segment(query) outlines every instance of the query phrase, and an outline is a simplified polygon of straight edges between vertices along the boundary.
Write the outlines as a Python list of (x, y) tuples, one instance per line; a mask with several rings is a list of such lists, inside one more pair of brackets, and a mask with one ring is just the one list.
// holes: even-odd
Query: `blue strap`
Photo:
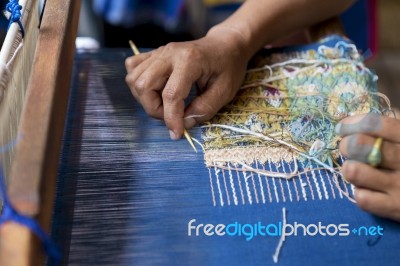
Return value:
[(3, 205), (3, 210), (0, 216), (0, 227), (4, 223), (8, 221), (12, 221), (20, 224), (25, 226), (30, 229), (33, 233), (37, 235), (42, 242), (45, 252), (48, 254), (49, 258), (53, 260), (55, 264), (58, 264), (61, 258), (61, 254), (58, 248), (52, 243), (50, 239), (47, 235), (42, 229), (36, 221), (29, 217), (19, 214), (12, 206), (7, 196), (3, 173), (2, 169), (0, 167), (0, 202), (2, 199)]
[(22, 6), (20, 5), (19, 4), (18, 0), (9, 0), (9, 2), (6, 6), (6, 10), (11, 14), (9, 21), (8, 30), (12, 24), (16, 22), (19, 26), (21, 30), (22, 36), (23, 38), (25, 34), (25, 31), (21, 21), (21, 19), (22, 13), (21, 15)]

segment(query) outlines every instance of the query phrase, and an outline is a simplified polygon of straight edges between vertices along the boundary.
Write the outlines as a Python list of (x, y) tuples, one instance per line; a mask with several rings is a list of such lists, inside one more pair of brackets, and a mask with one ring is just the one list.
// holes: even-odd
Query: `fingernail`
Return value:
[(169, 130), (170, 138), (173, 140), (178, 140), (179, 138), (177, 134), (174, 134), (176, 133), (171, 130)]
[(345, 183), (349, 184), (351, 182), (347, 179), (346, 175), (347, 176), (343, 170), (341, 175), (342, 177), (342, 178)]
[(335, 133), (338, 135), (340, 135), (340, 131), (342, 127), (342, 123), (338, 123), (335, 127)]
[(347, 160), (344, 164), (342, 168), (342, 178), (346, 183), (350, 183), (349, 178), (348, 180), (349, 173), (351, 173), (353, 165), (351, 164), (353, 164), (351, 160)]
[(187, 129), (189, 129), (196, 125), (197, 122), (196, 121), (194, 118), (188, 117), (190, 118), (184, 118), (184, 127)]
[(350, 184), (350, 182), (349, 182), (344, 174), (342, 174), (342, 178), (343, 180), (346, 184)]

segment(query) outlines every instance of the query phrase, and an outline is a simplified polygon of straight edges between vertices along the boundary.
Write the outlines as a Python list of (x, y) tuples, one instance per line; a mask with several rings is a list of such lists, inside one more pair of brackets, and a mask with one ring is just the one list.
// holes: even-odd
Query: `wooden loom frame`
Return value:
[[(80, 0), (52, 0), (47, 2), (42, 21), (29, 84), (18, 131), (24, 133), (24, 137), (18, 142), (12, 164), (8, 192), (11, 202), (17, 211), (23, 214), (36, 219), (45, 231), (49, 232), (50, 227), (58, 164), (71, 79), (74, 50), (80, 6)], [(42, 248), (42, 244), (32, 232), (27, 228), (14, 222), (8, 222), (0, 228), (0, 261), (2, 266), (16, 266), (43, 265), (45, 258)], [(339, 20), (335, 18), (312, 27), (309, 31), (309, 38), (312, 42), (329, 33), (343, 33)]]
[[(43, 16), (31, 74), (19, 126), (17, 132), (23, 132), (23, 137), (17, 144), (11, 168), (8, 187), (9, 198), (15, 209), (22, 214), (35, 218), (47, 233), (50, 228), (53, 202), (60, 150), (70, 86), (80, 6), (80, 0), (52, 0), (47, 1)], [(1, 265), (8, 266), (43, 265), (45, 258), (43, 252), (42, 245), (34, 234), (27, 228), (14, 222), (7, 222), (0, 229), (0, 257)]]

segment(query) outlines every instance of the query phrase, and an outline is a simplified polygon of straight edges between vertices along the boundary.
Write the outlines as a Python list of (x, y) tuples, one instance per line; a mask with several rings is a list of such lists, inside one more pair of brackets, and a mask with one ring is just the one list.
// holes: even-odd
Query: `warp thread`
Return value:
[(8, 11), (11, 15), (10, 14), (8, 29), (10, 28), (13, 23), (18, 23), (19, 26), (21, 31), (22, 37), (22, 39), (25, 35), (25, 32), (24, 27), (21, 21), (22, 14), (21, 13), (22, 7), (19, 3), (19, 0), (10, 0), (8, 4), (6, 6), (6, 11)]

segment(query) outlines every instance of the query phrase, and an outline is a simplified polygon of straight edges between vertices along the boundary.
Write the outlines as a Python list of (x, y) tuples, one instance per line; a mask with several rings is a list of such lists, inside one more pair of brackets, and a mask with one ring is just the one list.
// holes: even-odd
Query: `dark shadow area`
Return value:
[(166, 31), (161, 27), (153, 24), (145, 24), (129, 28), (114, 26), (108, 23), (104, 22), (104, 45), (109, 48), (124, 47), (129, 48), (128, 40), (133, 40), (138, 47), (155, 48), (166, 44), (170, 42), (176, 42), (192, 40), (193, 36), (188, 33), (170, 33)]

